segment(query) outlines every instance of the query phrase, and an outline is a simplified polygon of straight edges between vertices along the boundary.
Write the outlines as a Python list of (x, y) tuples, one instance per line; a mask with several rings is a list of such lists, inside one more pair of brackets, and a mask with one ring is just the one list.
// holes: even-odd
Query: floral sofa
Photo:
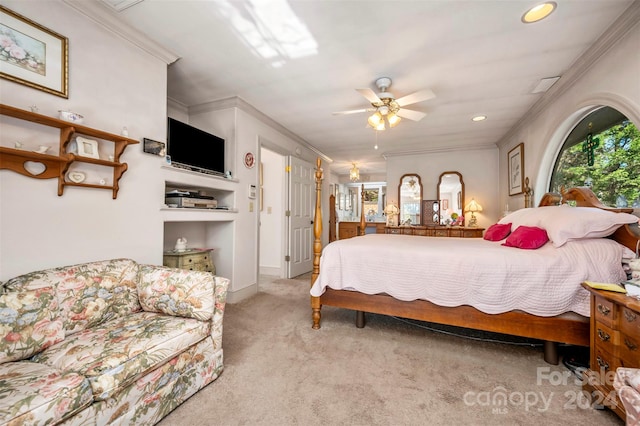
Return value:
[(626, 426), (640, 426), (640, 369), (620, 367), (616, 369), (616, 374), (614, 377), (614, 386), (626, 411)]
[(229, 279), (206, 273), (139, 264), (130, 259), (115, 259), (39, 271), (13, 278), (2, 284), (0, 302), (0, 425), (63, 424), (73, 425), (154, 424), (198, 390), (217, 378), (223, 369), (222, 322)]

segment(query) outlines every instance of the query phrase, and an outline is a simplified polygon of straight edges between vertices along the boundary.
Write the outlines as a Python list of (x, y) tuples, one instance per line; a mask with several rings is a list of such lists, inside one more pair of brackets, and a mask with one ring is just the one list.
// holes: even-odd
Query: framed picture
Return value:
[(447, 210), (449, 207), (448, 199), (443, 199), (442, 202), (442, 210)]
[(524, 183), (524, 144), (521, 143), (508, 152), (508, 176), (509, 180), (508, 185), (510, 196), (523, 193)]
[(166, 153), (166, 147), (164, 142), (160, 142), (146, 138), (143, 138), (143, 152), (164, 157)]
[(0, 5), (0, 35), (3, 40), (3, 49), (0, 49), (0, 77), (68, 99), (68, 39), (39, 24)]
[(97, 140), (88, 139), (83, 137), (76, 137), (77, 147), (77, 151), (79, 156), (87, 157), (97, 159), (99, 159), (98, 142)]

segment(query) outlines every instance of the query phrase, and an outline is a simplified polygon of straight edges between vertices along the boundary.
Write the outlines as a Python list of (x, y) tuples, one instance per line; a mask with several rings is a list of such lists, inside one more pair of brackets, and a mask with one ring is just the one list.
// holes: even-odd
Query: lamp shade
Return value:
[(475, 201), (476, 200), (472, 198), (472, 199), (465, 207), (465, 211), (468, 211), (473, 213), (475, 212), (479, 212), (483, 211), (483, 209), (481, 205)]

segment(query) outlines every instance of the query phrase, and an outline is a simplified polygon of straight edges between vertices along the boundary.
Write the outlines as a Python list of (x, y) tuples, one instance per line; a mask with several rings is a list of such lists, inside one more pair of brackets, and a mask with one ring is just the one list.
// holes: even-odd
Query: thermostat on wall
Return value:
[(251, 184), (249, 185), (248, 186), (248, 197), (251, 199), (255, 199), (256, 197), (256, 185)]

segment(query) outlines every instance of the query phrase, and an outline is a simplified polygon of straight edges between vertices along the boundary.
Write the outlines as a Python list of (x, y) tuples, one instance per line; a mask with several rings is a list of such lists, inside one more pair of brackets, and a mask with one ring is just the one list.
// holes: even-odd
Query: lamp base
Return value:
[(470, 227), (476, 227), (478, 226), (477, 219), (475, 216), (475, 215), (472, 214), (472, 215), (467, 226)]

